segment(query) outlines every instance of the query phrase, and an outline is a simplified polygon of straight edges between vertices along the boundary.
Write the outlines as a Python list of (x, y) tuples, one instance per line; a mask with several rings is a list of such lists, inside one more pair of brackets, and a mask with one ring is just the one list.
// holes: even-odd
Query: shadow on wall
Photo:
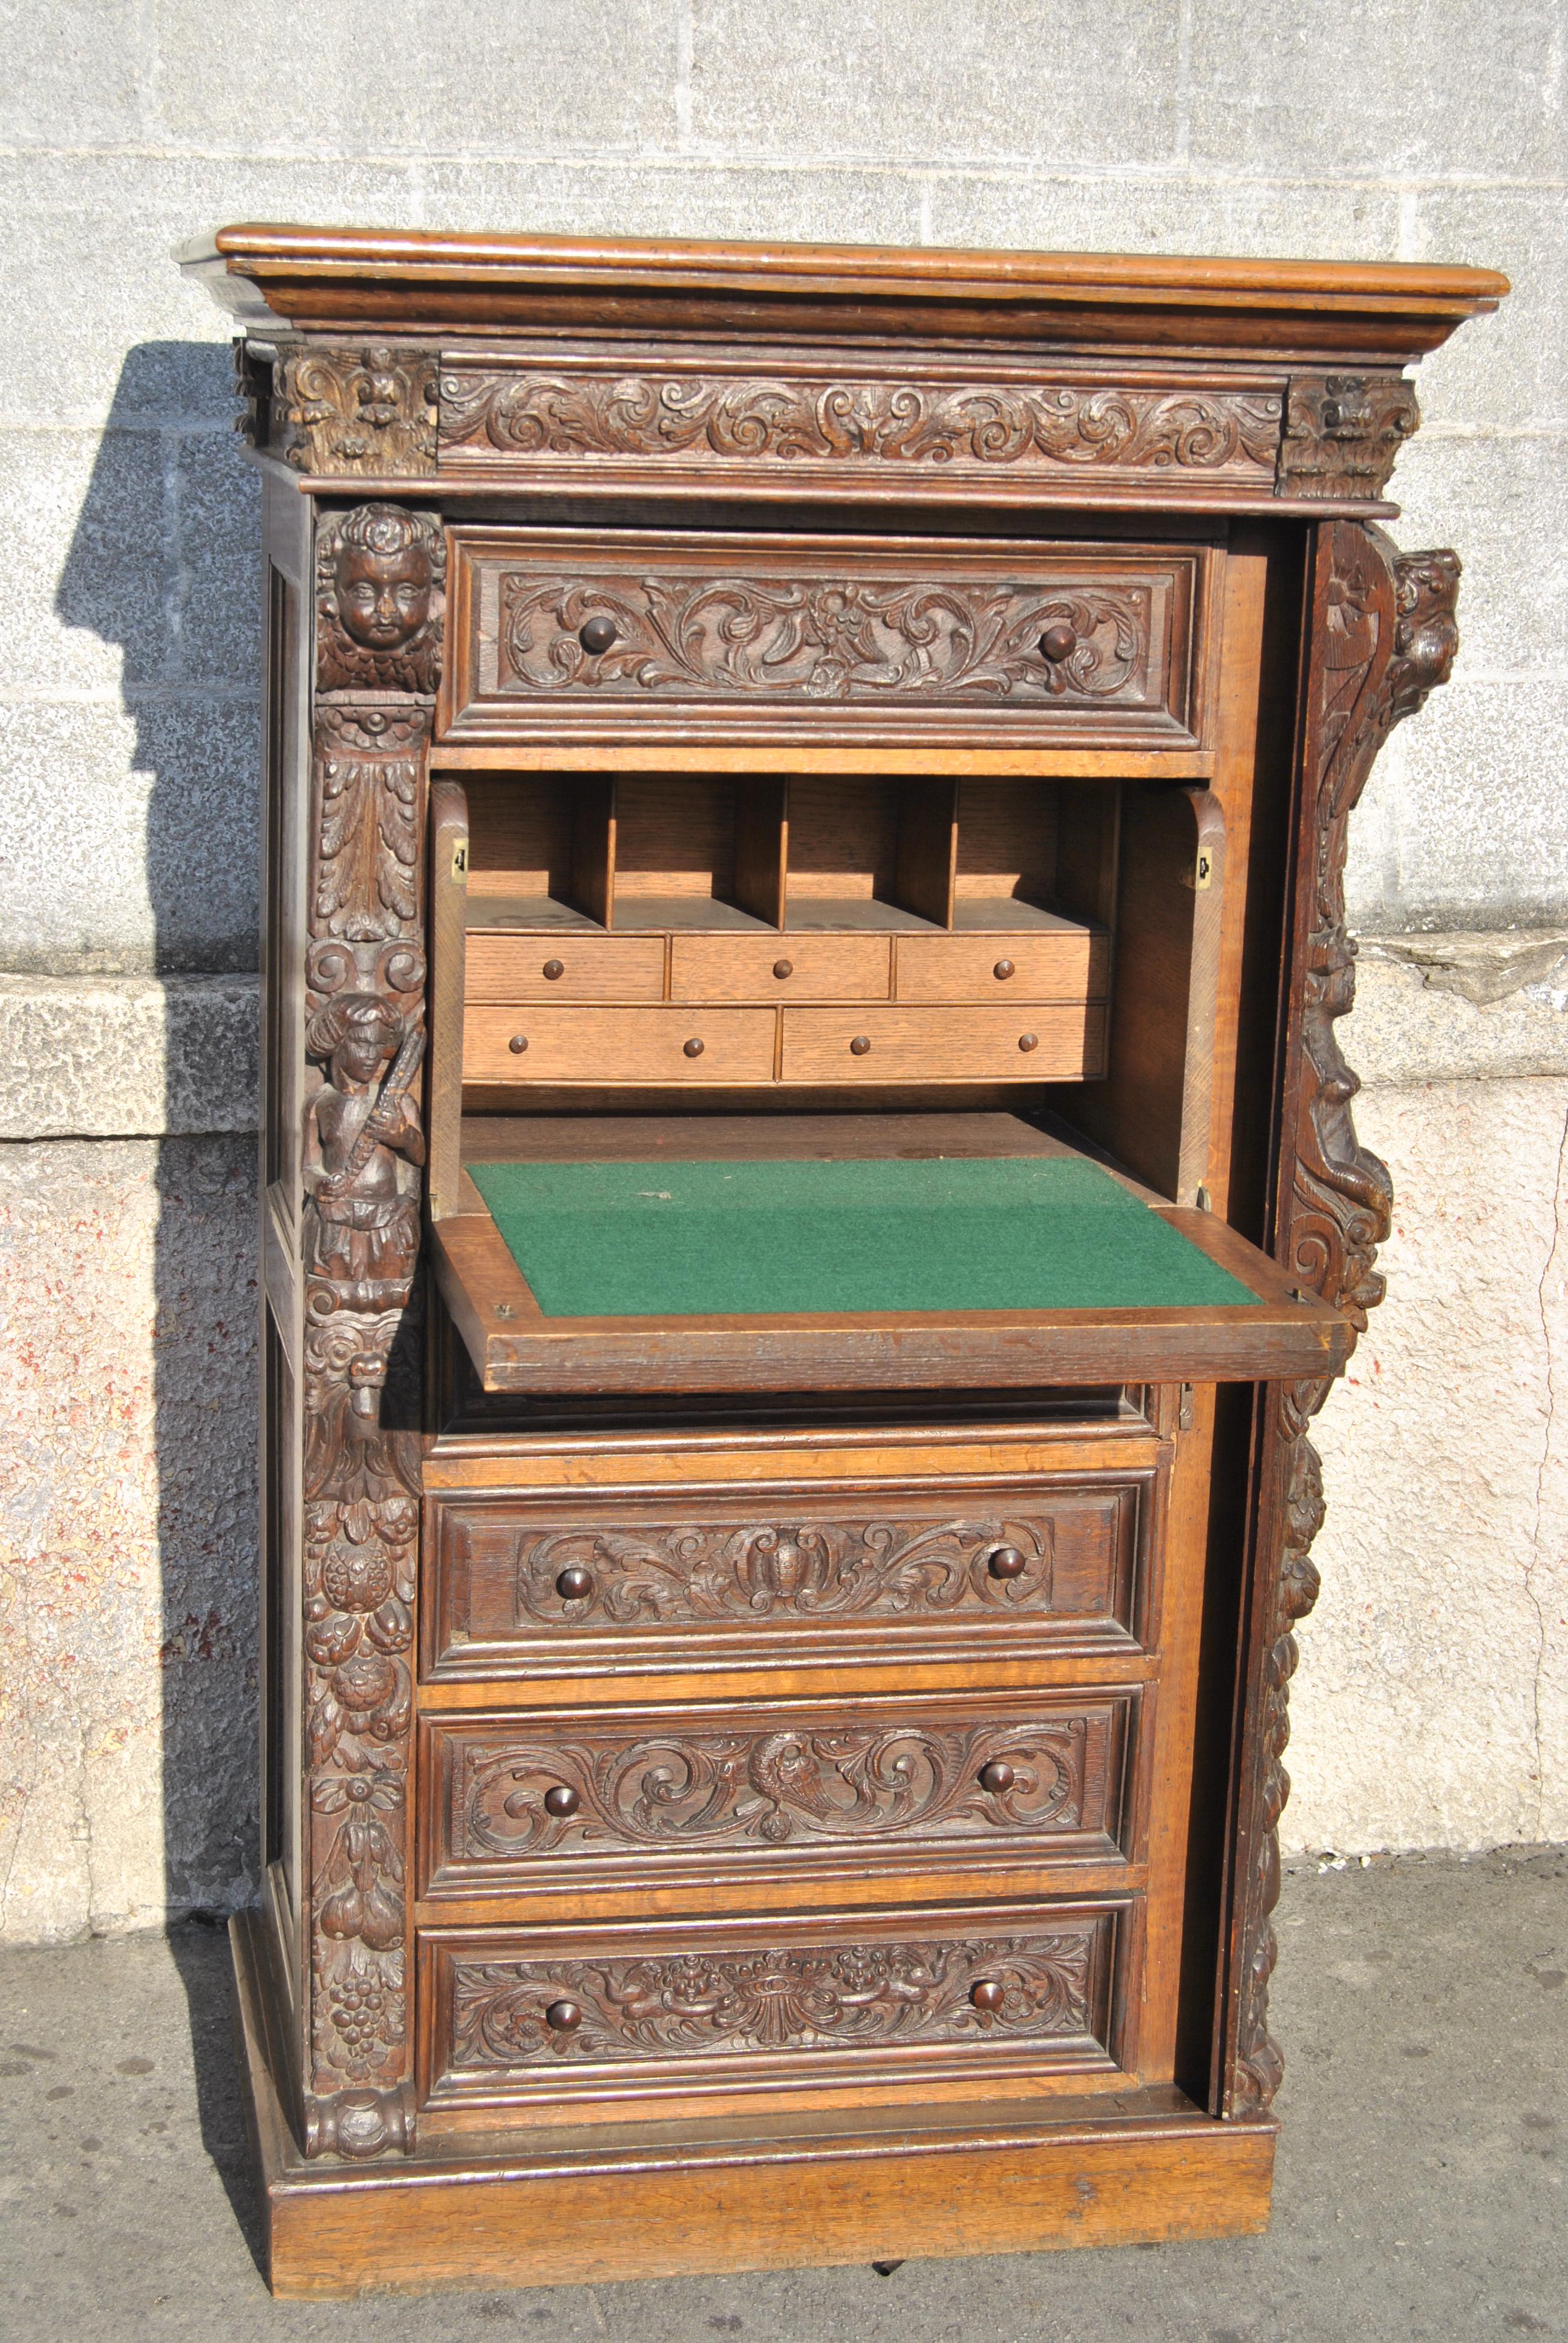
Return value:
[[(129, 351), (55, 598), (60, 617), (121, 648), (123, 707), (135, 726), (133, 789), (146, 804), (145, 877), (151, 912), (151, 968), (189, 996), (204, 974), (252, 970), (257, 966), (259, 536), (257, 484), (232, 429), (236, 404), (227, 347), (154, 342)], [(254, 1897), (256, 1882), (256, 1146), (254, 1133), (203, 1130), (200, 1079), (176, 1081), (172, 1019), (165, 1137), (117, 1146), (126, 1181), (153, 1180), (156, 1195), (152, 1356), (166, 1904), (170, 1916), (217, 1916)], [(231, 2098), (236, 2083), (227, 2027), (212, 2026), (210, 1958), (187, 1974), (204, 2108)], [(92, 837), (59, 840), (61, 870), (94, 854)], [(179, 1031), (201, 1033), (205, 1022), (188, 999)], [(126, 1654), (127, 1671), (146, 1669), (146, 1642)], [(222, 2111), (210, 2137), (232, 2133), (233, 2114)], [(103, 800), (106, 829), (116, 826), (112, 794)], [(106, 1576), (134, 1556), (104, 1556)], [(191, 1935), (175, 1928), (176, 1958)]]

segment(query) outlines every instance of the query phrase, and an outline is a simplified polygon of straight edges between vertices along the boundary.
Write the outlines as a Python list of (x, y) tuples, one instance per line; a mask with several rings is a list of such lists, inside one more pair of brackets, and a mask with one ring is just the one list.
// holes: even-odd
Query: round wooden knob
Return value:
[(1032, 1052), (1038, 1046), (1038, 1034), (1031, 1032), (1027, 1032), (1020, 1036), (1018, 1045), (1020, 1051), (1026, 1053)]
[(1020, 1550), (1012, 1545), (1004, 1544), (994, 1549), (990, 1557), (988, 1565), (990, 1576), (1002, 1580), (1011, 1580), (1020, 1577), (1027, 1567), (1026, 1558)]
[(849, 1044), (850, 1052), (858, 1057), (866, 1055), (870, 1050), (872, 1044), (869, 1036), (859, 1035), (852, 1038)]
[[(578, 1792), (568, 1785), (557, 1783), (545, 1793), (543, 1803), (547, 1812), (556, 1818), (567, 1817), (577, 1812), (580, 1803)], [(1002, 1768), (1008, 1772), (1010, 1781), (1010, 1769)]]
[(772, 972), (775, 978), (782, 980), (793, 975), (793, 962), (786, 958), (773, 962)]
[(1015, 965), (1010, 959), (1002, 958), (994, 964), (993, 976), (1000, 980), (1010, 980), (1015, 973)]
[(597, 616), (587, 620), (579, 630), (578, 639), (583, 649), (592, 655), (597, 656), (608, 650), (617, 639), (618, 630), (614, 621), (606, 616)]
[(980, 1980), (971, 1986), (969, 1997), (971, 2003), (977, 2009), (989, 2014), (994, 2014), (1002, 2008), (1005, 1997), (1003, 1986), (993, 1980)]
[(563, 1569), (558, 1575), (555, 1582), (557, 1594), (565, 1601), (585, 1601), (594, 1592), (594, 1581), (590, 1573), (584, 1567), (574, 1565)]
[[(1014, 1768), (1004, 1760), (992, 1760), (981, 1767), (978, 1776), (980, 1785), (989, 1793), (1000, 1795), (1009, 1790), (1013, 1785), (1016, 1777)], [(547, 1795), (547, 1807), (550, 1797), (557, 1794), (552, 1792)]]
[(528, 1045), (528, 1037), (518, 1034), (511, 1037), (508, 1043), (508, 1049), (514, 1054), (521, 1054), (527, 1051)]
[(683, 1046), (684, 1055), (689, 1059), (695, 1059), (703, 1054), (705, 1045), (701, 1039), (694, 1037), (686, 1041)]
[(542, 973), (546, 980), (558, 981), (564, 974), (564, 964), (558, 959), (551, 959), (543, 963)]
[(563, 1998), (549, 2005), (545, 2013), (546, 2022), (554, 2030), (561, 2033), (575, 2031), (582, 2024), (584, 2013), (580, 2006), (570, 2000)]
[(1045, 659), (1054, 664), (1067, 659), (1077, 647), (1079, 639), (1073, 627), (1065, 621), (1059, 621), (1049, 627), (1040, 639), (1040, 649)]

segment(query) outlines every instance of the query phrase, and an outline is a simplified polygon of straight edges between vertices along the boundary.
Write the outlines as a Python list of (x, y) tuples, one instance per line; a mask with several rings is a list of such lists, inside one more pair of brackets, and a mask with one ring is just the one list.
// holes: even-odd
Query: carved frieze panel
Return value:
[(252, 415), (254, 440), (307, 475), (400, 478), (428, 477), (437, 468), (439, 390), (437, 360), (433, 351), (375, 341), (344, 343), (279, 344), (272, 362), (272, 377), (265, 405)]
[[(1287, 1121), (1276, 1251), (1301, 1282), (1364, 1328), (1385, 1287), (1375, 1257), (1392, 1225), (1392, 1184), (1386, 1167), (1358, 1141), (1350, 1108), (1360, 1084), (1341, 1053), (1334, 1026), (1354, 1005), (1354, 946), (1346, 929), (1343, 882), (1349, 820), (1386, 735), (1449, 676), (1458, 640), (1454, 614), (1461, 566), (1450, 551), (1402, 555), (1378, 531), (1344, 520), (1323, 530), (1314, 578), (1315, 635), (1305, 734), (1296, 1006), (1287, 1079)], [(1256, 1599), (1255, 1654), (1234, 1896), (1240, 1994), (1225, 2097), (1232, 2113), (1269, 2107), (1282, 2077), (1282, 2057), (1268, 2029), (1268, 1984), (1278, 1953), (1271, 1916), (1280, 1891), (1278, 1825), (1290, 1789), (1282, 1760), (1289, 1736), (1288, 1685), (1298, 1661), (1293, 1628), (1315, 1604), (1320, 1582), (1309, 1551), (1323, 1516), (1321, 1463), (1305, 1428), (1329, 1395), (1328, 1381), (1273, 1386), (1270, 1396), (1275, 1563), (1265, 1549)]]
[(1010, 1704), (993, 1710), (858, 1706), (851, 1716), (753, 1708), (744, 1718), (705, 1712), (677, 1724), (609, 1719), (446, 1724), (431, 1727), (429, 1759), (439, 1807), (434, 1891), (458, 1891), (549, 1866), (599, 1879), (620, 1860), (632, 1878), (645, 1877), (650, 1857), (681, 1862), (723, 1849), (729, 1857), (863, 1848), (869, 1856), (950, 1842), (1010, 1849), (1039, 1840), (1059, 1855), (1067, 1841), (1103, 1857), (1117, 1853), (1132, 1700), (1121, 1694), (1071, 1704)]
[(978, 378), (937, 382), (805, 372), (696, 371), (599, 366), (502, 368), (447, 362), (440, 379), (440, 450), (444, 467), (523, 458), (545, 474), (582, 466), (671, 473), (796, 474), (907, 471), (929, 480), (1090, 478), (1098, 493), (1116, 473), (1271, 484), (1279, 444), (1283, 403), (1278, 392), (1090, 387), (1072, 383)]
[[(305, 1755), (307, 1787), (305, 1923), (308, 1950), (306, 2127), (308, 2150), (361, 2157), (412, 2143), (407, 1963), (412, 1656), (419, 1513), (418, 1439), (388, 1403), (389, 1388), (408, 1376), (420, 1232), (425, 960), (422, 862), (430, 701), (439, 649), (438, 569), (425, 518), (372, 504), (327, 525), (318, 568), (317, 669), (339, 696), (317, 703), (304, 1038), (307, 1068), (303, 1153)], [(345, 623), (348, 588), (364, 586), (368, 618)]]
[(1279, 491), (1284, 495), (1328, 498), (1382, 498), (1402, 444), (1419, 426), (1419, 409), (1413, 387), (1399, 376), (1352, 376), (1292, 377), (1289, 387), (1285, 428), (1279, 453)]

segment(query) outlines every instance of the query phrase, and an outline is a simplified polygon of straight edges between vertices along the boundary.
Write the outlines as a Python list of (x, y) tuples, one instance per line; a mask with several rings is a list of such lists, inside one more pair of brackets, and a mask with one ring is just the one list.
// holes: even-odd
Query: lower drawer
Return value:
[(588, 2104), (598, 2117), (674, 2112), (677, 2103), (717, 2113), (765, 2093), (772, 2108), (830, 2091), (839, 2105), (920, 2096), (1006, 2095), (1050, 2078), (1131, 2075), (1141, 1912), (1131, 1898), (1114, 1902), (993, 1905), (716, 1922), (644, 1923), (634, 1928), (562, 1927), (500, 1933), (429, 1932), (419, 1938), (424, 2097), (433, 2112), (528, 2105), (538, 2120), (580, 2120)]
[(556, 1885), (584, 1891), (680, 1878), (712, 1885), (929, 1869), (942, 1857), (975, 1868), (1029, 1861), (1117, 1863), (1132, 1853), (1130, 1785), (1141, 1694), (1131, 1687), (1112, 1692), (922, 1694), (871, 1698), (493, 1714), (428, 1720), (420, 1766), (427, 1799), (426, 1896), (439, 1898)]
[(781, 1073), (785, 1082), (1045, 1081), (1098, 1078), (1104, 1071), (1105, 1010), (1081, 1001), (1010, 1007), (786, 1009), (783, 1013)]

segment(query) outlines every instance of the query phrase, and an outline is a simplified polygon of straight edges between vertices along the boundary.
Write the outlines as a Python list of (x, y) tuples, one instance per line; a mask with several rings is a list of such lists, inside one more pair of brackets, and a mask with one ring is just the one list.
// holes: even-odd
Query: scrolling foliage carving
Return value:
[[(548, 2060), (578, 2065), (727, 2052), (808, 2052), (904, 2044), (1080, 2037), (1091, 2033), (1090, 1998), (1097, 1926), (975, 1942), (865, 1943), (840, 1947), (791, 1946), (779, 1951), (697, 1952), (666, 1958), (629, 1956), (454, 1965), (453, 2063), (459, 2071), (513, 2069)], [(981, 1983), (999, 1989), (977, 2006), (970, 1996)]]
[(318, 680), (316, 722), (305, 1045), (315, 1080), (307, 1084), (304, 1139), (304, 1634), (307, 1734), (307, 2150), (361, 2157), (412, 2143), (406, 1973), (408, 1766), (419, 1483), (417, 1436), (397, 1424), (417, 1422), (397, 1386), (411, 1378), (423, 1140), (419, 1104), (425, 985), (422, 862), (426, 769), (439, 645), (440, 540), (430, 521), (389, 505), (368, 505), (323, 527), (319, 570)]
[[(546, 578), (513, 572), (501, 579), (502, 688), (554, 694), (587, 689), (596, 697), (759, 697), (820, 701), (885, 700), (893, 695), (961, 702), (990, 699), (1147, 699), (1153, 649), (1153, 606), (1148, 586), (1027, 588), (1015, 585), (710, 577), (698, 579)], [(581, 646), (580, 628), (596, 618), (615, 628), (612, 649), (592, 656)], [(1058, 659), (1041, 656), (1041, 636), (1060, 629), (1068, 647)]]
[[(1349, 820), (1384, 739), (1450, 673), (1458, 641), (1454, 614), (1461, 565), (1451, 551), (1401, 555), (1378, 530), (1346, 520), (1321, 531), (1314, 582), (1314, 649), (1307, 714), (1296, 916), (1297, 1011), (1286, 1074), (1287, 1119), (1275, 1252), (1299, 1282), (1346, 1312), (1359, 1330), (1385, 1291), (1374, 1261), (1391, 1223), (1392, 1186), (1386, 1167), (1357, 1141), (1350, 1108), (1360, 1084), (1342, 1057), (1333, 1028), (1354, 1003), (1354, 947), (1346, 931), (1342, 884)], [(1320, 1461), (1306, 1431), (1332, 1386), (1325, 1380), (1275, 1386), (1270, 1396), (1269, 1462), (1281, 1564), (1261, 1584), (1238, 1851), (1240, 1999), (1226, 2100), (1229, 2113), (1258, 2112), (1271, 2104), (1282, 2074), (1282, 2054), (1268, 2031), (1268, 1983), (1278, 1954), (1271, 1916), (1280, 1888), (1277, 1826), (1290, 1790), (1282, 1758), (1289, 1736), (1288, 1684), (1298, 1660), (1292, 1628), (1314, 1605), (1320, 1584), (1309, 1551), (1323, 1516)]]
[(447, 367), (441, 378), (441, 448), (550, 459), (686, 460), (706, 466), (905, 466), (951, 471), (1144, 471), (1272, 473), (1280, 439), (1282, 402), (1276, 394), (971, 382), (941, 386), (832, 377), (641, 372), (512, 371)]

